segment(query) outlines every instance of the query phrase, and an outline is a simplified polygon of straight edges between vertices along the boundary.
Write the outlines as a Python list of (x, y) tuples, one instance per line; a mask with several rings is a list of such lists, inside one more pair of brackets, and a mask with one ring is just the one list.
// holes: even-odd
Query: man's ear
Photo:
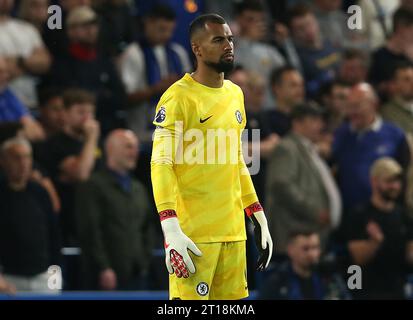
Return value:
[(195, 56), (197, 57), (201, 57), (201, 52), (200, 48), (198, 44), (194, 42), (191, 42), (191, 44), (192, 50)]

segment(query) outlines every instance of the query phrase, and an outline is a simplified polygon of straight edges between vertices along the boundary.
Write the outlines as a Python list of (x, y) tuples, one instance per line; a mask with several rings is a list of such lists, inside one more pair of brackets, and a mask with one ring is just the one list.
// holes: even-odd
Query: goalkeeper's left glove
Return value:
[(254, 225), (254, 229), (255, 241), (257, 247), (260, 254), (257, 264), (257, 270), (261, 271), (265, 270), (268, 266), (272, 256), (273, 244), (270, 233), (268, 228), (268, 224), (262, 207), (259, 202), (255, 202), (255, 203), (249, 206), (245, 210), (247, 215), (252, 221)]

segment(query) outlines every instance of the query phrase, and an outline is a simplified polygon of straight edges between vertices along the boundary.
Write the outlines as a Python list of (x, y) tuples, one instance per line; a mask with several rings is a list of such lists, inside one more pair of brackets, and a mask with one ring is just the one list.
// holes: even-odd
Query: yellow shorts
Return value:
[(174, 274), (169, 276), (169, 288), (170, 299), (195, 300), (231, 300), (240, 299), (248, 297), (245, 241), (239, 241), (235, 242), (215, 243), (195, 243), (204, 255), (202, 257), (198, 257), (189, 252), (197, 271), (188, 278), (179, 278)]

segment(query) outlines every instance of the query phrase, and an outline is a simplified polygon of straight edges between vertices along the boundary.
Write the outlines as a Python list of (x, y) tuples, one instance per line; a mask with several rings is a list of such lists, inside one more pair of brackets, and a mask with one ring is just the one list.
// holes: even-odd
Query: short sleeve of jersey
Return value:
[(169, 129), (177, 130), (180, 125), (183, 130), (184, 117), (182, 109), (183, 103), (184, 105), (184, 100), (181, 93), (176, 91), (172, 86), (171, 88), (167, 90), (161, 98), (156, 108), (155, 117), (153, 123), (155, 126), (164, 128)]

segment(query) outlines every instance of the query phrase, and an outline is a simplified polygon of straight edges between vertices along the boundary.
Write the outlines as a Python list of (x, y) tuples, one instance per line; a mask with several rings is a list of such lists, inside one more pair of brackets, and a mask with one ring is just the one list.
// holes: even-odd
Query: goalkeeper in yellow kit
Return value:
[(223, 18), (215, 14), (207, 14), (198, 17), (190, 24), (190, 41), (197, 63), (196, 71), (183, 77), (172, 85), (162, 96), (156, 109), (154, 138), (151, 165), (151, 174), (155, 200), (165, 240), (166, 265), (170, 276), (169, 285), (170, 299), (241, 299), (248, 296), (245, 243), (246, 239), (244, 212), (254, 222), (256, 242), (260, 253), (257, 269), (262, 270), (267, 267), (272, 255), (272, 242), (263, 209), (260, 204), (242, 155), (241, 144), (241, 135), (246, 123), (243, 94), (240, 88), (228, 80), (224, 80), (224, 72), (232, 70), (234, 57), (233, 46), (233, 37), (230, 29)]

